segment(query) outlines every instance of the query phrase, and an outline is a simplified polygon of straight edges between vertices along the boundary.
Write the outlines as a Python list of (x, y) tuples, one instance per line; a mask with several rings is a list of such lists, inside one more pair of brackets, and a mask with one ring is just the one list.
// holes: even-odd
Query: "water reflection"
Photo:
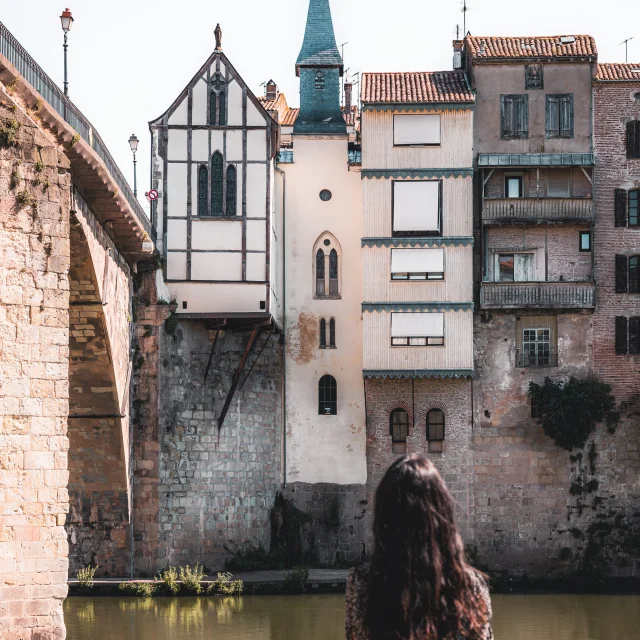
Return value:
[[(231, 640), (342, 640), (344, 636), (344, 598), (338, 595), (314, 596), (257, 596), (201, 598), (69, 598), (65, 603), (65, 619), (69, 640), (198, 640), (202, 639)], [(525, 596), (499, 595), (493, 597), (495, 640), (640, 640), (640, 596), (575, 596), (571, 595)]]

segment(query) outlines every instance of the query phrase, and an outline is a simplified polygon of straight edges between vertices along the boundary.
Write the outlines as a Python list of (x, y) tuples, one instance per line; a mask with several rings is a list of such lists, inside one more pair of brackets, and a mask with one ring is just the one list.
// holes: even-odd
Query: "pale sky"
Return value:
[[(124, 174), (133, 184), (131, 154), (127, 140), (135, 132), (141, 141), (138, 153), (138, 192), (144, 209), (149, 210), (143, 192), (149, 189), (149, 121), (163, 113), (214, 50), (214, 27), (219, 22), (223, 30), (223, 50), (256, 95), (264, 93), (260, 83), (273, 78), (285, 94), (291, 107), (299, 104), (295, 63), (302, 41), (309, 0), (281, 0), (277, 3), (254, 0), (127, 0), (68, 0), (75, 22), (69, 34), (69, 96), (100, 133)], [(345, 43), (345, 68), (355, 71), (410, 71), (451, 69), (452, 43), (458, 22), (462, 31), (461, 0), (330, 0), (337, 44)], [(526, 3), (512, 0), (468, 0), (467, 29), (477, 36), (504, 35), (521, 36), (575, 34), (590, 34), (596, 38), (600, 62), (624, 61), (624, 47), (618, 44), (630, 36), (629, 62), (640, 62), (640, 1), (631, 0), (535, 0)], [(63, 75), (62, 33), (59, 16), (65, 6), (48, 0), (1, 0), (0, 20), (53, 79), (62, 87)]]

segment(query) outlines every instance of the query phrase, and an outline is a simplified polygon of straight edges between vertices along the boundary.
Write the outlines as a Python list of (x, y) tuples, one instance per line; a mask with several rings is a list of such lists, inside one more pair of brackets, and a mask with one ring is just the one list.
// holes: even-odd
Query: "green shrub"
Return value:
[(118, 589), (128, 594), (140, 597), (151, 597), (155, 594), (156, 587), (154, 583), (144, 582), (132, 582), (121, 582)]
[(180, 588), (178, 581), (178, 573), (176, 569), (170, 566), (169, 568), (163, 571), (157, 576), (156, 580), (161, 583), (160, 585), (163, 590), (175, 596), (179, 592)]
[(303, 593), (306, 587), (306, 583), (309, 576), (309, 571), (307, 567), (295, 567), (294, 569), (286, 574), (284, 580), (284, 588), (288, 591), (299, 593)]
[(79, 582), (81, 587), (85, 587), (89, 588), (93, 586), (93, 582), (96, 571), (97, 571), (98, 566), (97, 564), (94, 568), (91, 564), (78, 570), (77, 574), (77, 578)]
[(188, 565), (179, 568), (179, 575), (181, 583), (181, 589), (189, 593), (200, 594), (202, 590), (201, 582), (205, 576), (205, 572), (203, 567), (197, 563), (193, 569)]
[(244, 587), (243, 581), (241, 580), (232, 581), (232, 574), (228, 572), (217, 573), (217, 579), (210, 584), (207, 590), (207, 594), (232, 595), (241, 595), (243, 591)]

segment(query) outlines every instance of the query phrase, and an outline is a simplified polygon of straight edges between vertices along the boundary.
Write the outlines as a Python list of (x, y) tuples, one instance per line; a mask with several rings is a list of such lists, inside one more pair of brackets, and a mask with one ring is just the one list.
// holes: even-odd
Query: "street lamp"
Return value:
[(136, 154), (139, 142), (139, 141), (135, 135), (136, 134), (132, 134), (128, 141), (129, 142), (130, 148), (133, 154), (134, 176), (134, 196), (138, 197), (137, 196), (137, 186), (136, 165), (137, 163), (136, 158)]
[(64, 46), (63, 44), (64, 52), (64, 95), (68, 97), (67, 63), (67, 51), (68, 47), (67, 42), (67, 35), (72, 25), (74, 20), (70, 11), (67, 7), (62, 13), (60, 17), (62, 28), (64, 32)]

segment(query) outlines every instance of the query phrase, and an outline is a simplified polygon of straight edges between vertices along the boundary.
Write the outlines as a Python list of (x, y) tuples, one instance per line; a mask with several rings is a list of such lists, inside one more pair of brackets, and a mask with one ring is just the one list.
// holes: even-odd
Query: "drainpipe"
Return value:
[(283, 181), (282, 210), (283, 228), (282, 232), (283, 270), (282, 289), (283, 311), (283, 364), (282, 409), (282, 437), (283, 447), (282, 451), (283, 471), (283, 489), (286, 489), (287, 483), (287, 458), (286, 454), (287, 414), (287, 389), (286, 385), (287, 381), (286, 374), (287, 361), (286, 350), (286, 253), (286, 175), (284, 171), (275, 166), (275, 171), (281, 175)]

